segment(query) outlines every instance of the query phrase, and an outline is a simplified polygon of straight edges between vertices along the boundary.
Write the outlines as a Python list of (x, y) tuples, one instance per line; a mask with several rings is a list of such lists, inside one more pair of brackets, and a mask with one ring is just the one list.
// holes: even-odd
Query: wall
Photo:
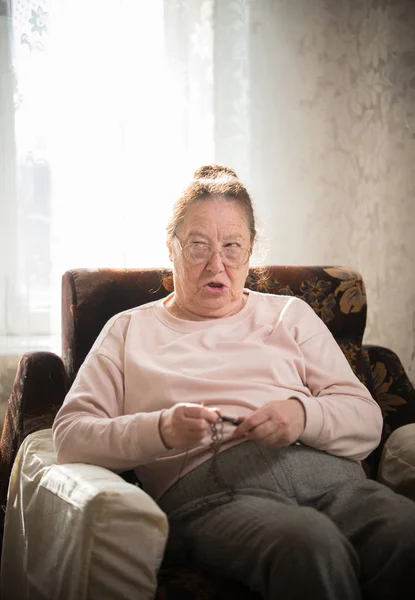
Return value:
[(252, 102), (252, 159), (256, 166), (252, 186), (255, 196), (268, 199), (268, 205), (259, 210), (269, 251), (267, 261), (283, 264), (348, 264), (363, 273), (367, 288), (369, 313), (365, 341), (390, 347), (399, 355), (411, 379), (415, 379), (415, 1), (349, 0), (276, 0), (252, 2), (251, 22)]

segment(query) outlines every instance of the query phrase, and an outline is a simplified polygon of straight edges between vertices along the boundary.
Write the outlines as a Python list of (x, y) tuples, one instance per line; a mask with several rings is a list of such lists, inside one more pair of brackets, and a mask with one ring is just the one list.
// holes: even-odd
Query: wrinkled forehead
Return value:
[(178, 229), (183, 235), (188, 236), (194, 233), (199, 233), (208, 235), (217, 235), (221, 237), (232, 235), (236, 235), (241, 238), (249, 241), (250, 235), (247, 216), (244, 207), (240, 205), (238, 201), (234, 199), (221, 196), (214, 196), (199, 201), (189, 206), (186, 211), (184, 218)]

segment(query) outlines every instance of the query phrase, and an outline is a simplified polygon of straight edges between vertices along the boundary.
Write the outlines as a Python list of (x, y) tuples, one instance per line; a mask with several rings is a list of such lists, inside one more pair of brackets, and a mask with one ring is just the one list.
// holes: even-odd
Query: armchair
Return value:
[[(100, 269), (96, 270), (78, 269), (64, 273), (62, 288), (62, 358), (50, 353), (28, 353), (22, 357), (8, 406), (0, 446), (0, 503), (5, 507), (10, 476), (20, 445), (30, 434), (49, 429), (71, 383), (102, 327), (116, 313), (165, 296), (173, 289), (172, 277), (169, 272), (149, 269)], [(415, 422), (415, 391), (406, 374), (398, 357), (389, 349), (362, 343), (366, 321), (367, 307), (364, 283), (359, 273), (345, 267), (328, 267), (272, 266), (265, 269), (251, 269), (246, 284), (249, 288), (266, 293), (296, 295), (309, 303), (330, 329), (360, 380), (365, 384), (382, 408), (384, 419), (382, 440), (379, 446), (364, 462), (367, 475), (375, 479), (385, 441), (393, 431), (404, 425)], [(157, 600), (254, 599), (253, 594), (234, 583), (196, 571), (188, 565), (175, 565), (175, 557), (171, 557), (159, 568)], [(130, 473), (124, 473), (122, 484), (127, 495), (134, 480)], [(120, 598), (133, 598), (120, 592)], [(59, 515), (55, 512), (53, 517), (59, 519)], [(37, 542), (28, 539), (28, 544)]]

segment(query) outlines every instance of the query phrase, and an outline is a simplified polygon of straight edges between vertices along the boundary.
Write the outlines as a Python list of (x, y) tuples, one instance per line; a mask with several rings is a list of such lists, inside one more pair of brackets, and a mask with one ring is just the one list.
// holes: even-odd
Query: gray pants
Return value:
[[(225, 480), (236, 487), (235, 498), (229, 503), (227, 494), (219, 491), (209, 472), (209, 461), (186, 475), (161, 497), (159, 504), (169, 517), (172, 538), (180, 534), (195, 564), (203, 569), (227, 576), (243, 583), (267, 600), (314, 598), (320, 600), (356, 600), (361, 598), (377, 600), (405, 600), (415, 598), (415, 503), (374, 481), (367, 479), (360, 465), (348, 459), (339, 458), (303, 445), (294, 445), (281, 449), (267, 447), (248, 440), (221, 453), (218, 458), (220, 471)], [(206, 509), (205, 498), (219, 502), (216, 507)]]

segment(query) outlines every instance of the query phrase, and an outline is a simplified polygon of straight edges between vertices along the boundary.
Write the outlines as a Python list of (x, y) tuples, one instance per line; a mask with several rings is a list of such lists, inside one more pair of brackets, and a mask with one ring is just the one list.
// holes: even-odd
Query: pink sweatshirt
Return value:
[[(379, 444), (382, 426), (381, 410), (366, 388), (353, 373), (348, 362), (329, 330), (308, 304), (296, 297), (276, 296), (249, 291), (248, 301), (240, 312), (230, 317), (201, 321), (188, 321), (172, 316), (159, 300), (116, 315), (104, 327), (83, 364), (54, 422), (53, 433), (59, 463), (80, 462), (95, 464), (117, 471), (134, 468), (146, 491), (157, 500), (181, 476), (210, 457), (209, 438), (192, 451), (187, 452), (166, 449), (160, 437), (158, 424), (161, 411), (179, 402), (193, 402), (218, 407), (228, 416), (248, 415), (270, 401), (296, 398), (303, 404), (306, 415), (305, 431), (300, 439), (303, 443), (339, 456), (362, 460)], [(225, 424), (223, 449), (244, 440), (230, 437), (235, 427)]]

